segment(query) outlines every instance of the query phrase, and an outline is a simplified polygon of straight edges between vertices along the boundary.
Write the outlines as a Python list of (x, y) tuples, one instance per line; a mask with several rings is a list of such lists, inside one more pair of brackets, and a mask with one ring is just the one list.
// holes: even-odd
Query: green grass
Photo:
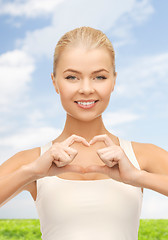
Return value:
[[(0, 240), (41, 240), (40, 224), (38, 219), (7, 219), (8, 220), (4, 219), (0, 220)], [(141, 219), (140, 221), (139, 236), (138, 240), (168, 240), (168, 219), (164, 220), (156, 220), (148, 219)]]
[(40, 225), (39, 220), (35, 219), (10, 219), (6, 220), (6, 219), (3, 220), (4, 219), (0, 220), (0, 240), (36, 240), (41, 239)]
[(139, 236), (138, 240), (168, 240), (168, 219), (154, 219), (156, 220), (148, 219), (141, 219), (140, 221)]

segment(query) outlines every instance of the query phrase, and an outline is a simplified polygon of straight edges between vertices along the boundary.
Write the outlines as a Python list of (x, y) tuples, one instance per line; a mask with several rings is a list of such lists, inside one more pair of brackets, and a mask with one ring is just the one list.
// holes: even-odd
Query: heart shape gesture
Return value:
[[(107, 134), (100, 135), (94, 136), (92, 140), (88, 143), (85, 138), (78, 136), (73, 134), (62, 142), (55, 142), (52, 147), (33, 163), (34, 164), (33, 169), (37, 169), (38, 177), (49, 176), (60, 174), (66, 172), (71, 172), (86, 173), (97, 172), (105, 174), (111, 178), (115, 180), (134, 185), (135, 179), (140, 171), (136, 168), (134, 166), (130, 161), (121, 147), (115, 144)], [(101, 160), (106, 164), (104, 166), (96, 165), (92, 165), (87, 167), (83, 167), (78, 165), (70, 164), (78, 153), (78, 151), (70, 146), (75, 142), (80, 142), (84, 144), (84, 145), (88, 147), (99, 141), (104, 141), (107, 147), (99, 149), (96, 152)]]
[(100, 149), (96, 151), (101, 160), (106, 164), (103, 166), (94, 165), (86, 167), (85, 169), (85, 173), (96, 172), (102, 173), (107, 175), (111, 178), (115, 180), (130, 184), (133, 184), (133, 182), (140, 170), (134, 167), (134, 166), (130, 161), (121, 147), (121, 146), (116, 145), (107, 134), (103, 134), (105, 135), (100, 135), (94, 136), (92, 140), (88, 143), (91, 145), (99, 141), (104, 141), (104, 142), (107, 146), (107, 147)]

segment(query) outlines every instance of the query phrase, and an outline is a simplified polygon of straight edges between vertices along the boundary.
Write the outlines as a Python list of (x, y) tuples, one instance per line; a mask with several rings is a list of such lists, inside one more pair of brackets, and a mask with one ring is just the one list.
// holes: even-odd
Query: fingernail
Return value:
[(90, 140), (89, 144), (92, 144), (92, 140)]
[(90, 145), (86, 140), (84, 141), (85, 145), (90, 146)]

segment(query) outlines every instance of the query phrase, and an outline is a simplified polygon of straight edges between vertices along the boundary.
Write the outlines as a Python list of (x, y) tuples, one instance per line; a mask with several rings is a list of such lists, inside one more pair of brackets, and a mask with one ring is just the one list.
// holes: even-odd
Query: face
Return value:
[[(89, 121), (94, 119), (102, 114), (108, 105), (110, 98), (111, 94), (114, 89), (115, 82), (116, 78), (116, 74), (114, 75), (111, 57), (108, 51), (104, 48), (99, 48), (88, 50), (82, 47), (71, 48), (64, 50), (59, 59), (56, 70), (56, 76), (51, 75), (56, 92), (60, 94), (61, 103), (66, 112), (73, 117), (83, 121)], [(91, 100), (86, 104), (90, 105), (84, 105), (81, 102), (85, 100)], [(97, 103), (93, 103), (94, 100)]]

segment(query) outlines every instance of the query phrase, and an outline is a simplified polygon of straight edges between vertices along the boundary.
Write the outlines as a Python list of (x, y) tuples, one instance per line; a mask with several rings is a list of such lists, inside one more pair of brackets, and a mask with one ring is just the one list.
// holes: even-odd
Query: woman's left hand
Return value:
[(88, 166), (85, 170), (86, 173), (93, 172), (97, 172), (102, 173), (107, 175), (111, 178), (115, 180), (129, 184), (134, 185), (134, 181), (140, 170), (135, 167), (134, 166), (130, 161), (121, 147), (115, 144), (107, 134), (103, 134), (105, 135), (100, 135), (94, 136), (92, 140), (89, 143), (92, 145), (98, 141), (104, 141), (107, 146), (106, 148), (99, 149), (98, 148), (97, 153), (100, 158), (105, 164), (104, 166), (100, 166), (96, 165)]

